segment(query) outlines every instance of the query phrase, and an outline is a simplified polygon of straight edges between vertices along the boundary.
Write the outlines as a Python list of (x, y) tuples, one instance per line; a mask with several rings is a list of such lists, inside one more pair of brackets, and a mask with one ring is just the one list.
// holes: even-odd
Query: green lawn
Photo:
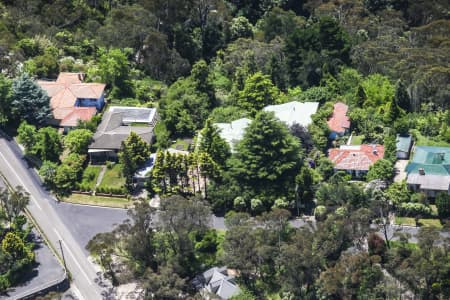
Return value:
[(428, 227), (435, 227), (439, 229), (443, 229), (441, 228), (443, 227), (439, 219), (419, 219), (419, 223), (421, 226)]
[(361, 145), (363, 141), (364, 137), (364, 135), (354, 135), (352, 136), (351, 145)]
[[(419, 219), (419, 226), (430, 227), (435, 227), (440, 229), (443, 227), (439, 219)], [(399, 225), (404, 225), (415, 226), (416, 224), (415, 219), (410, 217), (395, 217), (395, 223)]]
[(188, 151), (190, 143), (190, 140), (182, 139), (178, 139), (172, 144), (171, 148), (178, 150)]
[(79, 194), (73, 194), (63, 200), (66, 202), (74, 203), (78, 204), (93, 205), (109, 207), (126, 208), (131, 202), (126, 198), (119, 198), (109, 197), (95, 196)]
[[(402, 242), (398, 241), (391, 240), (390, 242), (390, 246), (393, 248), (399, 248), (402, 244)], [(417, 248), (417, 244), (413, 243), (406, 243), (406, 248), (412, 250), (418, 249)]]
[(395, 224), (400, 225), (404, 225), (415, 226), (416, 224), (415, 220), (414, 218), (404, 217), (395, 217)]
[(87, 186), (91, 189), (93, 189), (94, 188), (98, 178), (99, 174), (101, 170), (101, 166), (94, 166), (90, 165), (84, 170), (83, 174), (81, 184), (85, 186)]
[(121, 171), (121, 165), (119, 164), (115, 164), (111, 169), (107, 169), (100, 184), (101, 187), (113, 187), (118, 188), (124, 186), (125, 182), (125, 178), (122, 176)]

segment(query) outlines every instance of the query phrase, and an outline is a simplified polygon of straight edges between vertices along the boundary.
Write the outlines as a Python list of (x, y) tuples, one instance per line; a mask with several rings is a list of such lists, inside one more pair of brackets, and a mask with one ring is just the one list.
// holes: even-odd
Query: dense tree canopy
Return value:
[(11, 105), (12, 87), (11, 81), (6, 77), (2, 74), (0, 76), (0, 125), (2, 125), (6, 123), (11, 116), (10, 105)]
[(294, 183), (294, 178), (298, 171), (301, 164), (302, 156), (300, 145), (298, 141), (289, 132), (285, 125), (276, 119), (272, 113), (264, 112), (260, 112), (255, 119), (247, 129), (242, 140), (236, 147), (236, 155), (231, 164), (233, 176), (242, 184), (252, 190), (255, 194), (266, 193), (284, 194), (287, 188)]
[[(110, 104), (156, 108), (160, 117), (154, 130), (157, 142), (149, 147), (136, 140), (123, 148), (119, 158), (131, 194), (133, 174), (150, 149), (159, 152), (147, 186), (152, 196), (161, 196), (162, 219), (157, 222), (147, 200), (134, 204), (129, 221), (112, 232), (97, 236), (89, 247), (115, 285), (132, 281), (138, 283), (147, 298), (168, 299), (197, 297), (189, 285), (194, 276), (212, 266), (227, 265), (237, 269), (237, 280), (243, 292), (236, 299), (399, 298), (407, 291), (422, 299), (449, 299), (448, 243), (433, 230), (424, 229), (412, 239), (403, 236), (393, 243), (388, 215), (416, 218), (416, 225), (433, 223), (447, 227), (449, 199), (439, 194), (436, 199), (410, 190), (404, 182), (391, 182), (396, 155), (396, 134), (412, 134), (415, 144), (449, 146), (450, 138), (450, 42), (450, 25), (447, 0), (341, 0), (335, 1), (297, 0), (71, 0), (63, 1), (27, 0), (7, 1), (0, 3), (0, 126), (25, 147), (26, 158), (40, 166), (39, 173), (47, 185), (62, 195), (82, 186), (85, 178), (94, 175), (87, 167), (86, 148), (101, 119), (101, 112), (90, 121), (81, 123), (63, 138), (47, 122), (50, 118), (49, 97), (38, 88), (34, 79), (55, 79), (59, 72), (86, 72), (86, 81), (106, 83), (105, 97)], [(350, 175), (335, 173), (333, 163), (327, 158), (328, 148), (361, 143), (385, 144), (385, 156), (371, 167), (366, 177), (350, 183)], [(19, 216), (0, 223), (0, 237), (7, 237), (7, 247), (0, 248), (0, 289), (6, 288), (14, 281), (12, 269), (20, 270), (30, 262), (27, 242)], [(261, 109), (265, 106), (289, 101), (318, 102), (319, 108), (309, 126), (295, 125), (289, 128)], [(235, 136), (233, 154), (212, 123), (228, 123), (243, 117), (253, 119), (250, 126)], [(343, 135), (333, 135), (327, 123), (336, 101), (347, 104), (351, 125)], [(209, 229), (209, 204), (215, 213), (240, 212), (227, 215), (228, 232)], [(297, 228), (289, 226), (289, 212), (293, 214), (314, 214), (317, 222)], [(168, 147), (189, 149), (189, 154), (174, 154)], [(370, 223), (382, 231), (383, 239), (371, 233)], [(370, 249), (361, 247), (367, 238)]]
[(90, 130), (84, 129), (74, 129), (76, 130), (71, 130), (64, 138), (64, 146), (72, 152), (80, 154), (86, 154), (87, 152), (88, 147), (92, 139), (93, 135), (93, 134)]
[(218, 128), (213, 124), (211, 119), (208, 119), (205, 124), (204, 128), (201, 132), (201, 138), (199, 148), (200, 151), (208, 153), (215, 162), (223, 166), (226, 160), (230, 155), (230, 151), (229, 146), (226, 141), (221, 138), (219, 134)]
[(49, 103), (50, 99), (45, 91), (42, 90), (26, 72), (13, 81), (12, 88), (13, 92), (11, 105), (11, 109), (14, 115), (15, 120), (24, 120), (31, 124), (38, 126), (42, 126), (51, 116)]
[(123, 174), (126, 179), (126, 184), (129, 189), (131, 189), (134, 174), (139, 167), (146, 161), (148, 160), (150, 155), (149, 144), (145, 141), (136, 133), (132, 131), (125, 141), (122, 144), (121, 149), (119, 155), (119, 160), (122, 165), (122, 170)]

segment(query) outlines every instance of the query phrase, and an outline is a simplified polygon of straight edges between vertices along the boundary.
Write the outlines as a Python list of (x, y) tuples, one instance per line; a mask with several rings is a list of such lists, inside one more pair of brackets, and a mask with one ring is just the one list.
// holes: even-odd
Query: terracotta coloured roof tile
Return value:
[(84, 78), (84, 74), (80, 73), (62, 72), (61, 73), (60, 72), (56, 81), (58, 83), (68, 85), (80, 83), (82, 83), (82, 82)]
[[(77, 98), (81, 98), (96, 99), (100, 98), (103, 93), (105, 88), (105, 84), (99, 83), (81, 83), (85, 76), (80, 73), (73, 73), (63, 72), (59, 74), (57, 81), (38, 81), (38, 83), (47, 93), (51, 98), (50, 103), (53, 113), (54, 118), (57, 120), (61, 120), (61, 126), (71, 126), (63, 124), (74, 123), (72, 119), (79, 115), (82, 120), (89, 115), (89, 120), (96, 113), (92, 113), (93, 109), (89, 107), (89, 110), (81, 110), (75, 109), (75, 106)], [(90, 111), (88, 113), (83, 111)]]
[(94, 107), (73, 107), (69, 113), (64, 117), (60, 123), (60, 126), (77, 126), (79, 120), (86, 121), (90, 120), (96, 113), (96, 108)]
[(72, 84), (69, 88), (74, 95), (78, 98), (87, 98), (96, 99), (100, 98), (104, 90), (106, 85), (105, 84), (97, 83), (82, 83), (78, 84)]
[(342, 170), (358, 170), (367, 171), (371, 165), (375, 163), (378, 160), (384, 158), (384, 146), (380, 145), (370, 145), (364, 144), (359, 146), (342, 146), (339, 148), (334, 148), (329, 150), (329, 157), (331, 161), (335, 164), (335, 169)]
[(342, 102), (338, 102), (334, 104), (334, 110), (331, 118), (327, 122), (329, 127), (331, 131), (339, 133), (344, 132), (346, 128), (347, 129), (350, 128), (350, 121), (348, 116), (346, 115), (348, 110), (348, 106)]

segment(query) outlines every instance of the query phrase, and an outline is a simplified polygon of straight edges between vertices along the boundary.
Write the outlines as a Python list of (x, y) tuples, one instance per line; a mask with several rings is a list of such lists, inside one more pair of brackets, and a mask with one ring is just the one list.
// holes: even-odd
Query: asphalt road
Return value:
[(96, 282), (97, 274), (99, 267), (90, 262), (86, 254), (81, 247), (75, 240), (71, 232), (61, 220), (59, 215), (55, 212), (55, 207), (51, 204), (54, 200), (42, 187), (40, 182), (28, 168), (27, 164), (21, 159), (22, 155), (14, 142), (8, 141), (0, 136), (0, 170), (12, 186), (22, 185), (30, 194), (30, 202), (28, 210), (47, 237), (55, 249), (60, 249), (60, 240), (67, 267), (72, 277), (72, 285), (82, 299), (91, 299), (95, 300), (104, 299), (107, 292), (105, 287), (99, 286)]
[(53, 202), (52, 205), (65, 225), (72, 234), (77, 243), (81, 246), (86, 255), (90, 255), (89, 254), (85, 247), (87, 244), (96, 234), (104, 232), (110, 232), (115, 226), (120, 224), (128, 218), (127, 214), (127, 210), (123, 209), (80, 205), (62, 202)]

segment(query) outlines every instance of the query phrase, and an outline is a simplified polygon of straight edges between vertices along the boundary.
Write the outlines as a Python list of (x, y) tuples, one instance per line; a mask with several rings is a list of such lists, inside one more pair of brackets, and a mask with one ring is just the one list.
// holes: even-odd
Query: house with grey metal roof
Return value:
[(450, 193), (450, 147), (442, 147), (416, 146), (413, 158), (406, 168), (407, 176), (407, 181), (408, 187), (415, 191), (423, 192), (429, 197), (434, 198), (437, 193), (444, 192)]
[(412, 135), (408, 134), (409, 135), (401, 135), (397, 134), (396, 139), (396, 155), (397, 159), (409, 159), (411, 149), (413, 142)]
[(88, 151), (91, 161), (96, 161), (113, 160), (117, 159), (117, 154), (121, 147), (122, 142), (133, 132), (137, 134), (150, 145), (154, 138), (154, 127), (158, 119), (158, 115), (155, 108), (126, 107), (112, 106), (103, 115), (102, 120), (93, 137), (93, 141), (89, 146)]
[(209, 269), (199, 276), (196, 277), (193, 281), (194, 286), (199, 290), (204, 299), (229, 299), (234, 296), (240, 293), (240, 289), (235, 280), (235, 277), (229, 274), (229, 270), (225, 267), (217, 268), (219, 267), (214, 267)]

